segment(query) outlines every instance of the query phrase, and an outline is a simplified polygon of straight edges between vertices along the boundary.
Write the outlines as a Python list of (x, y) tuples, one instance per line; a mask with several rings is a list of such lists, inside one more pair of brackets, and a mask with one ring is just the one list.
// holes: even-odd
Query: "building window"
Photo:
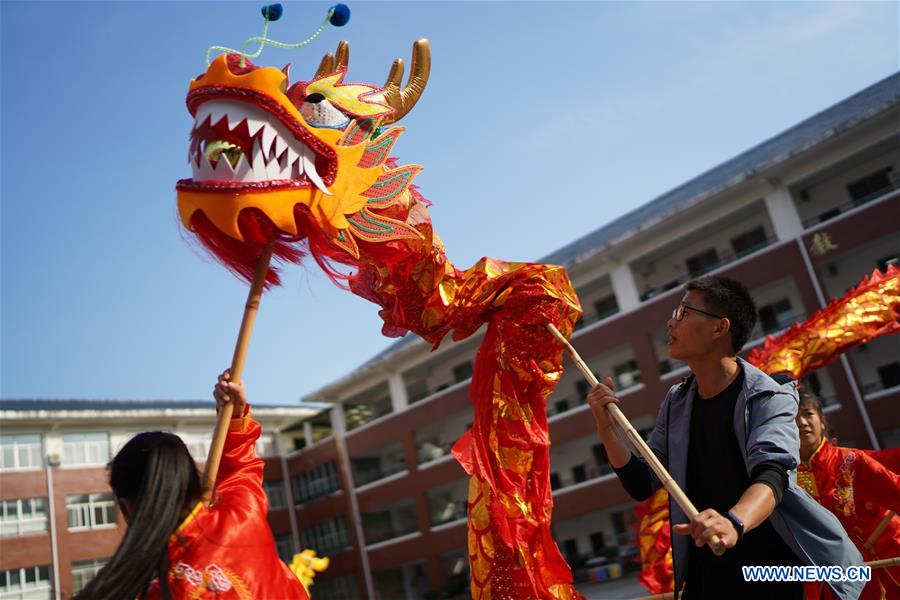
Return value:
[(900, 447), (900, 427), (884, 430), (881, 433), (882, 444), (884, 448), (895, 448)]
[(751, 230), (731, 239), (732, 248), (736, 256), (741, 257), (765, 246), (767, 242), (767, 237), (763, 227), (757, 227)]
[(302, 542), (304, 547), (314, 549), (319, 556), (329, 556), (349, 547), (346, 522), (343, 516), (316, 523), (309, 527), (305, 528), (301, 531)]
[(592, 446), (592, 451), (597, 467), (598, 476), (602, 476), (612, 472), (612, 468), (609, 462), (607, 452), (603, 444), (596, 444)]
[(67, 465), (73, 465), (88, 466), (92, 465), (101, 466), (106, 464), (110, 458), (109, 440), (107, 433), (73, 433), (71, 434), (63, 434), (63, 457), (62, 464)]
[(69, 530), (84, 530), (104, 527), (115, 526), (117, 517), (114, 498), (111, 493), (93, 493), (82, 495), (68, 496), (66, 502)]
[(760, 325), (763, 334), (767, 334), (784, 328), (791, 324), (795, 317), (792, 305), (788, 298), (784, 298), (770, 304), (760, 307), (758, 312)]
[(610, 515), (615, 533), (617, 546), (626, 546), (630, 545), (636, 536), (636, 529), (634, 525), (636, 518), (631, 508), (615, 512)]
[(633, 359), (623, 363), (613, 366), (614, 379), (619, 390), (639, 384), (642, 380), (640, 371), (637, 364), (636, 360)]
[(28, 535), (47, 531), (48, 521), (45, 498), (27, 498), (23, 499), (8, 500), (0, 502), (0, 537), (14, 537)]
[(598, 557), (602, 555), (606, 549), (605, 536), (602, 531), (593, 533), (589, 537), (593, 556)]
[(418, 379), (406, 382), (406, 386), (408, 401), (411, 404), (430, 396), (430, 391), (427, 385), (427, 381), (424, 379)]
[(555, 401), (554, 405), (555, 409), (555, 413), (558, 414), (568, 411), (570, 407), (568, 399), (563, 400)]
[(291, 564), (294, 553), (294, 547), (291, 532), (274, 535), (276, 546), (277, 554), (284, 563)]
[(564, 540), (562, 546), (563, 546), (562, 551), (567, 562), (571, 564), (578, 562), (579, 558), (578, 544), (576, 539), (570, 539), (568, 540)]
[(283, 483), (283, 481), (280, 480), (276, 481), (263, 481), (263, 488), (268, 499), (269, 510), (285, 508), (287, 505)]
[(454, 366), (452, 370), (455, 382), (459, 382), (464, 381), (472, 377), (473, 371), (473, 365), (472, 361), (467, 361), (467, 362)]
[(347, 574), (333, 579), (319, 580), (320, 574), (316, 577), (314, 590), (317, 599), (332, 600), (356, 600), (361, 597), (358, 592), (356, 576), (352, 574)]
[(73, 562), (71, 571), (72, 577), (73, 592), (76, 594), (83, 590), (87, 585), (109, 560), (107, 557), (101, 559), (97, 559)]
[(853, 201), (859, 203), (862, 201), (867, 200), (879, 194), (884, 191), (891, 189), (892, 186), (890, 177), (891, 167), (886, 167), (847, 184), (847, 190), (850, 197)]
[(883, 273), (887, 272), (888, 265), (893, 265), (900, 268), (900, 253), (899, 253), (881, 258), (876, 261), (876, 265), (877, 269)]
[(400, 440), (374, 448), (363, 455), (352, 457), (351, 461), (354, 481), (356, 486), (361, 486), (403, 471), (406, 469), (405, 455)]
[(584, 465), (577, 465), (572, 468), (572, 472), (574, 483), (579, 483), (583, 482), (587, 480), (587, 473), (586, 469)]
[(590, 384), (586, 381), (582, 379), (578, 379), (575, 384), (579, 400), (586, 399), (591, 390)]
[(594, 306), (597, 314), (597, 319), (600, 320), (613, 315), (619, 312), (619, 308), (616, 299), (614, 295), (610, 295), (595, 302)]
[(691, 277), (696, 277), (705, 273), (713, 269), (719, 262), (718, 254), (716, 248), (710, 248), (702, 252), (687, 259), (686, 265)]
[(457, 550), (440, 556), (441, 569), (443, 576), (444, 584), (441, 590), (444, 597), (448, 598), (463, 597), (465, 593), (469, 591), (470, 577), (467, 551)]
[(426, 492), (432, 526), (438, 525), (465, 518), (468, 504), (468, 480), (460, 480), (449, 485)]
[(900, 386), (900, 362), (893, 362), (877, 367), (877, 372), (883, 389), (891, 388), (896, 386)]
[(0, 470), (8, 470), (40, 468), (42, 464), (41, 451), (41, 436), (37, 434), (27, 434), (7, 435), (0, 435), (0, 446), (2, 450), (0, 454)]
[(405, 500), (381, 509), (369, 512), (360, 513), (366, 546), (418, 531), (418, 525), (412, 500)]
[(351, 431), (373, 420), (391, 413), (393, 409), (387, 383), (384, 383), (343, 402), (344, 419), (347, 431)]
[(551, 473), (550, 478), (551, 490), (556, 490), (562, 487), (560, 477), (558, 473)]
[(51, 597), (50, 576), (50, 565), (43, 565), (9, 570), (0, 572), (0, 598), (6, 599), (26, 600)]
[(294, 476), (293, 481), (294, 496), (298, 504), (303, 504), (331, 494), (341, 489), (340, 482), (335, 461), (329, 461)]

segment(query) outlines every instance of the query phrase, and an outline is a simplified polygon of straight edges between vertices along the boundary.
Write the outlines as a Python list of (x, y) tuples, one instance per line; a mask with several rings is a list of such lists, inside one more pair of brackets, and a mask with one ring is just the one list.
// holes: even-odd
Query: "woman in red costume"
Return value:
[(220, 376), (214, 392), (218, 410), (224, 403), (234, 402), (234, 417), (230, 425), (219, 470), (214, 501), (208, 506), (201, 502), (201, 486), (195, 463), (180, 438), (164, 431), (141, 433), (126, 444), (111, 462), (110, 483), (129, 527), (118, 549), (109, 562), (76, 598), (102, 600), (191, 598), (308, 600), (308, 595), (300, 582), (279, 558), (267, 520), (267, 500), (262, 487), (264, 462), (254, 454), (254, 446), (260, 434), (260, 424), (251, 418), (242, 384), (230, 382), (227, 370)]
[[(871, 561), (900, 556), (900, 517), (890, 514), (900, 512), (900, 476), (864, 451), (832, 445), (826, 438), (827, 424), (820, 400), (814, 396), (805, 394), (801, 397), (797, 420), (800, 436), (800, 456), (802, 461), (798, 469), (798, 483), (820, 503), (836, 515), (866, 560)], [(872, 578), (860, 597), (864, 600), (900, 600), (900, 567), (872, 569)], [(876, 530), (883, 524), (883, 530), (879, 535)]]

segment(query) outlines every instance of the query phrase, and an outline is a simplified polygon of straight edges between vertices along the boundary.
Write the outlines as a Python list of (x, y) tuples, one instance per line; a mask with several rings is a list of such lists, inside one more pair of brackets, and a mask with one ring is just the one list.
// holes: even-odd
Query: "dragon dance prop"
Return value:
[[(797, 379), (827, 364), (848, 350), (884, 335), (900, 332), (900, 268), (890, 264), (884, 273), (876, 269), (871, 275), (864, 276), (861, 282), (842, 297), (833, 300), (802, 323), (796, 323), (779, 336), (768, 336), (762, 345), (749, 353), (747, 361), (766, 373), (786, 373)], [(636, 505), (635, 510), (639, 520), (639, 547), (642, 561), (641, 582), (652, 594), (672, 591), (674, 585), (669, 533), (668, 497), (664, 489), (660, 489), (650, 498)], [(669, 551), (665, 552), (664, 545), (669, 546)]]
[(876, 270), (841, 298), (832, 300), (827, 306), (802, 323), (795, 323), (784, 333), (776, 337), (768, 336), (763, 345), (753, 350), (748, 356), (747, 361), (768, 373), (786, 373), (797, 379), (823, 366), (848, 350), (883, 335), (900, 331), (900, 268), (889, 264), (884, 274)]
[(316, 551), (312, 549), (306, 549), (294, 555), (289, 566), (292, 573), (300, 580), (307, 592), (313, 584), (316, 573), (324, 571), (328, 568), (330, 561), (330, 557), (318, 557)]
[(551, 324), (568, 337), (582, 311), (566, 272), (561, 267), (484, 258), (465, 271), (450, 264), (428, 215), (428, 203), (412, 183), (421, 166), (399, 164), (389, 156), (404, 128), (388, 127), (401, 119), (419, 99), (430, 73), (429, 42), (421, 39), (414, 44), (408, 84), (401, 85), (405, 66), (400, 58), (393, 63), (384, 87), (345, 82), (350, 46), (342, 41), (334, 54), (326, 54), (311, 80), (290, 82), (288, 69), (255, 66), (244, 53), (227, 52), (210, 61), (207, 71), (190, 82), (186, 105), (194, 120), (188, 153), (193, 177), (177, 182), (178, 206), (183, 224), (217, 260), (238, 276), (252, 282), (249, 306), (255, 306), (263, 289), (279, 283), (279, 273), (269, 265), (270, 256), (283, 263), (297, 263), (309, 255), (337, 282), (380, 307), (384, 335), (396, 337), (412, 331), (436, 347), (447, 334), (457, 341), (488, 325), (477, 354), (470, 391), (475, 413), (473, 425), (454, 446), (453, 453), (470, 476), (468, 538), (472, 596), (485, 599), (576, 598), (571, 572), (550, 533), (552, 501), (549, 473), (549, 439), (545, 403), (562, 374), (562, 349), (545, 326)]

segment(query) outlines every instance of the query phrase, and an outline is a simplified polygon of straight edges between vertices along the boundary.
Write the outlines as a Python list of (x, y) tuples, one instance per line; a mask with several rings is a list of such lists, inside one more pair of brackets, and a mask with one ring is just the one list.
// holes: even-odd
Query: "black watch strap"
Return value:
[(744, 523), (735, 515), (731, 511), (727, 511), (724, 515), (733, 525), (737, 533), (737, 541), (740, 541), (744, 533)]

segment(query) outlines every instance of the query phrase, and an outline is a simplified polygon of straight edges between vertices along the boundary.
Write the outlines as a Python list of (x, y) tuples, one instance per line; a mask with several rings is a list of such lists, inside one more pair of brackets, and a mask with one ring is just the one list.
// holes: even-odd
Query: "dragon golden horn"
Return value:
[(394, 61), (392, 65), (382, 93), (383, 102), (396, 110), (393, 114), (386, 116), (382, 122), (382, 125), (390, 124), (398, 121), (410, 111), (421, 96), (427, 83), (430, 74), (431, 64), (430, 46), (427, 39), (422, 38), (414, 42), (413, 47), (410, 79), (405, 86), (401, 87), (404, 70), (403, 61), (399, 58)]
[(316, 72), (315, 78), (319, 78), (325, 76), (336, 73), (346, 68), (349, 63), (349, 43), (345, 40), (341, 40), (338, 45), (335, 54), (329, 53), (324, 55)]

